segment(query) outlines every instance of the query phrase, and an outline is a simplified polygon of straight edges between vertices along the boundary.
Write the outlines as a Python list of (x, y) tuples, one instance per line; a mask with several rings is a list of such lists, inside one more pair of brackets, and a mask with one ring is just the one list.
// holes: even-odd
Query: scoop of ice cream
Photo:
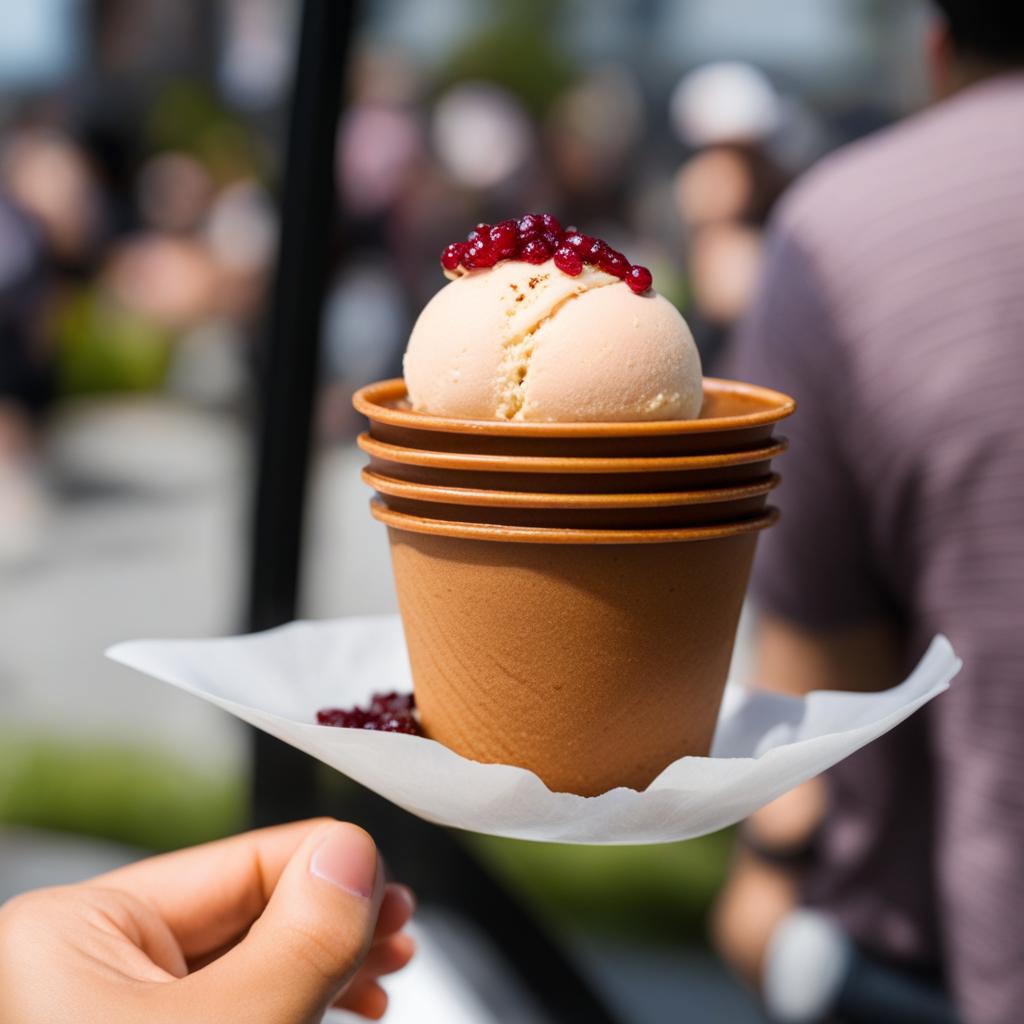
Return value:
[(701, 364), (690, 330), (674, 306), (652, 290), (636, 295), (624, 281), (589, 264), (575, 277), (562, 272), (549, 260), (538, 265), (510, 259), (457, 278), (442, 288), (424, 308), (412, 331), (404, 362), (404, 375), (412, 408), (426, 413), (468, 418), (540, 421), (614, 421), (695, 418), (702, 404)]

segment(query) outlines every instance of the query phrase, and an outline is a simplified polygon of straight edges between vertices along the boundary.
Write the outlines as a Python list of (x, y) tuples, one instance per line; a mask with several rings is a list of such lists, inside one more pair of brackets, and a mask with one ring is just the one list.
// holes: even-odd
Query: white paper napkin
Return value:
[(201, 697), (307, 753), (427, 821), (477, 832), (529, 840), (600, 845), (650, 844), (691, 838), (729, 826), (803, 781), (817, 775), (897, 725), (945, 689), (961, 665), (947, 639), (937, 636), (915, 671), (900, 685), (881, 693), (816, 692), (801, 700), (729, 685), (710, 757), (683, 757), (669, 766), (642, 792), (620, 788), (591, 799), (549, 790), (534, 773), (517, 767), (479, 763), (463, 758), (435, 741), (407, 735), (313, 725), (318, 708), (365, 703), (373, 692), (412, 689), (400, 620), (391, 616), (295, 623), (262, 633), (217, 639), (131, 641), (111, 647), (107, 656)]

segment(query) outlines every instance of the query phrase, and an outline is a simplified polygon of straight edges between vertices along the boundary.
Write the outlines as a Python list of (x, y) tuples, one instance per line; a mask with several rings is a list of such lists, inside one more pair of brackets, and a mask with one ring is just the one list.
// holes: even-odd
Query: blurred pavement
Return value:
[[(232, 420), (154, 400), (129, 400), (72, 408), (56, 423), (47, 449), (55, 497), (38, 550), (30, 560), (0, 572), (0, 721), (5, 729), (121, 741), (180, 752), (211, 768), (240, 765), (246, 747), (242, 728), (218, 710), (106, 660), (101, 652), (117, 640), (147, 636), (204, 636), (238, 631), (242, 622), (248, 534), (248, 441)], [(325, 451), (318, 464), (311, 502), (306, 615), (317, 616), (391, 611), (395, 608), (385, 535), (366, 511), (368, 492), (359, 479), (360, 453), (352, 445)]]

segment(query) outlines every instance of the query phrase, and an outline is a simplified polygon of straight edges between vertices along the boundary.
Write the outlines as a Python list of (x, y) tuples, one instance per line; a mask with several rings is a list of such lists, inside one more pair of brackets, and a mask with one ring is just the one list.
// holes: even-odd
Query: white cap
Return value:
[(694, 70), (683, 77), (673, 91), (670, 101), (671, 120), (681, 139), (691, 145), (700, 146), (720, 143), (764, 139), (779, 127), (782, 118), (780, 97), (768, 77), (755, 66), (740, 62), (716, 62)]
[(469, 81), (453, 86), (439, 98), (435, 106), (432, 124), (432, 138), (438, 156), (445, 167), (461, 184), (476, 188), (490, 188), (499, 184), (520, 168), (529, 156), (531, 144), (531, 130), (529, 120), (519, 101), (505, 90), (486, 82)]

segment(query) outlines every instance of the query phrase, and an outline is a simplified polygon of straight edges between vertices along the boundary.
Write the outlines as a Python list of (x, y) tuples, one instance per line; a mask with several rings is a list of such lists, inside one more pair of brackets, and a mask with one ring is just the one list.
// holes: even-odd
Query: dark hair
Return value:
[(1024, 61), (1024, 5), (1018, 0), (934, 0), (949, 25), (954, 45), (961, 54), (998, 61)]

